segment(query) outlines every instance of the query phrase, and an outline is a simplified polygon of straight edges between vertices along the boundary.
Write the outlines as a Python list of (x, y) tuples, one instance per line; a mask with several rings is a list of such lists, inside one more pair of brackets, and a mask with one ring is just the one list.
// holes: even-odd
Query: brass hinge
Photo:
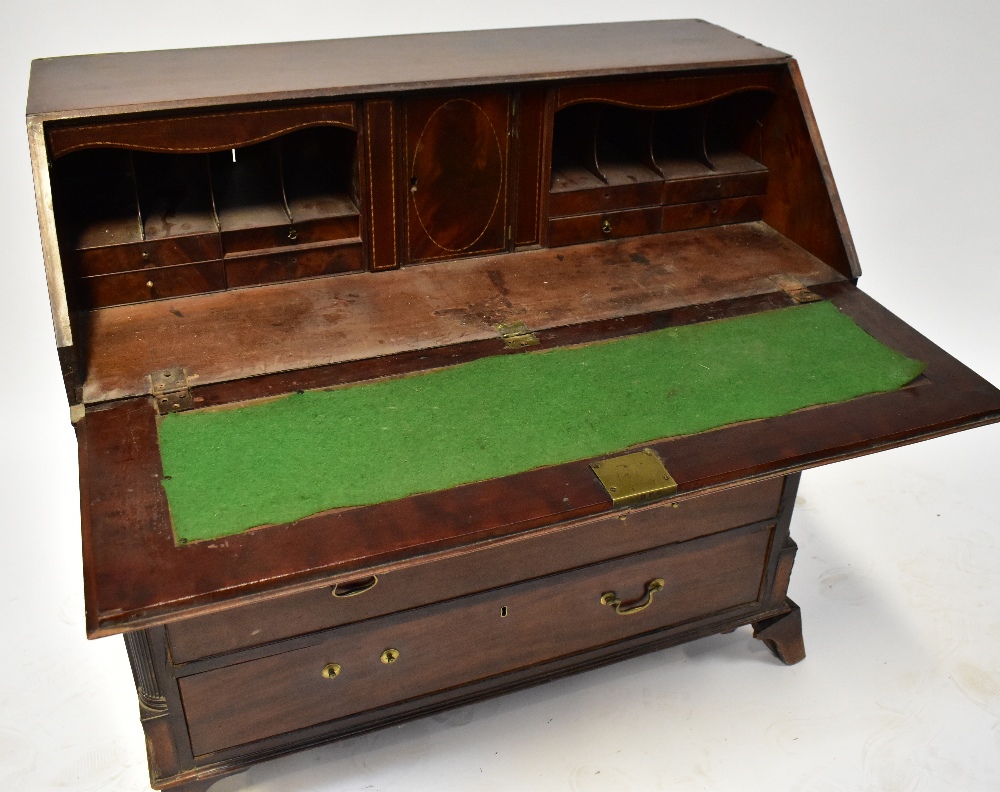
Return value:
[(497, 325), (495, 327), (506, 347), (510, 349), (514, 349), (532, 346), (539, 345), (539, 340), (535, 334), (528, 330), (527, 326), (521, 321)]
[(615, 507), (667, 497), (676, 493), (678, 485), (653, 450), (648, 448), (641, 451), (614, 458), (592, 463), (591, 467), (611, 497)]
[(810, 290), (795, 277), (786, 275), (769, 276), (769, 279), (797, 303), (810, 303), (824, 300), (823, 297)]
[(187, 370), (181, 367), (175, 367), (167, 369), (159, 370), (149, 374), (150, 384), (150, 392), (153, 397), (157, 410), (160, 415), (188, 410), (194, 408), (194, 399), (189, 384)]

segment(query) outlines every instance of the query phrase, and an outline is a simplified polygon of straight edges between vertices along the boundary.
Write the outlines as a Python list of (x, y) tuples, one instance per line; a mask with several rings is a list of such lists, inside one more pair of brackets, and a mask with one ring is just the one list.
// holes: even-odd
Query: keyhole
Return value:
[(415, 193), (417, 190), (417, 177), (413, 176), (410, 180), (410, 187), (411, 193)]
[(506, 617), (508, 614), (508, 610), (507, 606), (502, 606), (500, 610), (500, 614), (501, 618)]

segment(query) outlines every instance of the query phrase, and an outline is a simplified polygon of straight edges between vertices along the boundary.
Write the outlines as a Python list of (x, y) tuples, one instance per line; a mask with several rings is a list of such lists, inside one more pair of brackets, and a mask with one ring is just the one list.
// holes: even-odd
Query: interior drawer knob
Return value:
[(602, 232), (605, 234), (612, 234), (612, 225), (610, 220), (604, 220), (602, 224)]
[(321, 674), (325, 678), (332, 679), (338, 676), (341, 672), (341, 666), (336, 663), (330, 663), (323, 667)]
[(331, 591), (333, 597), (340, 598), (345, 598), (358, 595), (370, 590), (378, 583), (378, 579), (377, 575), (372, 575), (371, 577), (355, 581), (348, 581), (335, 584)]
[(653, 594), (663, 589), (665, 585), (664, 579), (657, 578), (647, 583), (643, 597), (631, 603), (625, 604), (613, 591), (604, 593), (600, 599), (601, 604), (612, 607), (618, 615), (630, 615), (646, 609), (652, 602)]

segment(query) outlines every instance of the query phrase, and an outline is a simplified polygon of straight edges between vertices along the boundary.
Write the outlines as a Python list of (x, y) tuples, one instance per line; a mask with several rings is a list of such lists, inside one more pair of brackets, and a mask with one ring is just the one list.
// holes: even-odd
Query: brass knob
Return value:
[(297, 230), (293, 227), (289, 229), (287, 236), (289, 240), (296, 240), (298, 235), (297, 234)]
[(624, 616), (634, 614), (646, 609), (652, 602), (653, 594), (663, 589), (665, 585), (664, 578), (657, 578), (646, 584), (644, 597), (626, 606), (614, 591), (604, 593), (600, 599), (600, 604), (613, 607), (616, 613)]
[(341, 666), (335, 662), (327, 665), (323, 668), (321, 673), (324, 678), (331, 679), (337, 677), (341, 672)]
[(604, 220), (602, 224), (602, 230), (604, 234), (612, 234), (612, 226), (610, 220)]
[(391, 664), (395, 662), (399, 659), (400, 654), (398, 650), (393, 648), (389, 648), (382, 653), (380, 657), (382, 663), (387, 664)]

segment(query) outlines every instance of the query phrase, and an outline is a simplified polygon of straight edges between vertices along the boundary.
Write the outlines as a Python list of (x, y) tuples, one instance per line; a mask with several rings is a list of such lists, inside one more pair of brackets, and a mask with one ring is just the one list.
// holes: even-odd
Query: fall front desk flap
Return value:
[(572, 347), (492, 357), (420, 374), (334, 389), (300, 393), (260, 403), (166, 415), (158, 427), (164, 477), (175, 538), (182, 543), (233, 535), (261, 525), (286, 523), (331, 509), (377, 503), (615, 452), (656, 439), (697, 433), (737, 422), (780, 416), (803, 408), (901, 388), (919, 375), (925, 366), (876, 341), (827, 301)]

